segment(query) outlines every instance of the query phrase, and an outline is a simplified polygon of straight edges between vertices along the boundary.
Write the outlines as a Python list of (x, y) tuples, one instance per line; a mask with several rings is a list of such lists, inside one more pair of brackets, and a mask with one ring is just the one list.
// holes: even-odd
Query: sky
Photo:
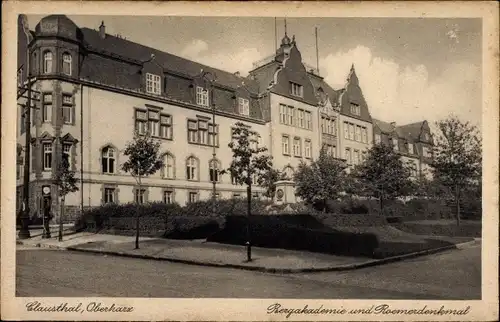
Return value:
[[(373, 117), (389, 122), (394, 121), (398, 124), (427, 120), (432, 123), (453, 114), (477, 126), (481, 125), (482, 47), (482, 19), (461, 18), (457, 19), (431, 18), (338, 18), (333, 17), (317, 18), (286, 18), (286, 28), (289, 36), (295, 35), (297, 46), (305, 63), (317, 67), (315, 29), (318, 28), (318, 52), (320, 73), (333, 88), (343, 88), (350, 68), (353, 63), (360, 81), (360, 85)], [(103, 20), (108, 34), (118, 34), (130, 40), (220, 69), (245, 75), (252, 69), (252, 63), (269, 56), (275, 52), (275, 25), (277, 32), (277, 43), (283, 37), (285, 29), (285, 19), (268, 17), (196, 17), (94, 16), (68, 16), (80, 27), (97, 28)], [(29, 25), (32, 30), (43, 16), (28, 16)]]

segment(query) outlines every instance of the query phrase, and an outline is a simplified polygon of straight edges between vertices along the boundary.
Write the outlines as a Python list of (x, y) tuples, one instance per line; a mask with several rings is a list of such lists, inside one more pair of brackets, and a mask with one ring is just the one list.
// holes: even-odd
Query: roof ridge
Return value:
[[(230, 75), (236, 79), (237, 78), (243, 80), (257, 83), (256, 81), (248, 77), (238, 76), (234, 74), (237, 72), (232, 72), (207, 65), (194, 60), (188, 59), (184, 57), (179, 56), (166, 51), (161, 50), (127, 39), (118, 37), (110, 34), (106, 34), (106, 37), (114, 37), (115, 41), (119, 41), (133, 45), (142, 47), (142, 48), (157, 52), (157, 53), (165, 55), (169, 55), (181, 60), (199, 65), (203, 69), (207, 68), (217, 73), (219, 72), (225, 74), (229, 76)], [(83, 27), (79, 29), (84, 29), (92, 32), (98, 34), (99, 32), (93, 28)], [(166, 66), (161, 66), (164, 67)]]

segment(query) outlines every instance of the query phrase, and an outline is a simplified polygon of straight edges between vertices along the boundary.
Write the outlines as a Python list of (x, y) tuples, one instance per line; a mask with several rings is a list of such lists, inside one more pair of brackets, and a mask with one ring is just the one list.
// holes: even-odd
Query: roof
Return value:
[(315, 89), (322, 88), (323, 90), (327, 95), (329, 100), (332, 105), (338, 103), (339, 97), (342, 91), (343, 90), (336, 90), (332, 88), (332, 87), (321, 78), (314, 75), (309, 74), (309, 78)]
[(406, 137), (410, 138), (415, 141), (419, 139), (420, 134), (422, 130), (423, 125), (426, 121), (419, 121), (421, 122), (410, 123), (412, 124), (403, 125), (398, 127), (402, 134)]
[(102, 51), (119, 56), (126, 55), (127, 58), (141, 62), (150, 59), (153, 53), (155, 56), (155, 61), (161, 66), (168, 71), (172, 71), (192, 77), (200, 75), (201, 70), (212, 73), (216, 75), (216, 83), (235, 89), (244, 85), (247, 89), (256, 94), (258, 90), (258, 85), (256, 81), (246, 77), (241, 77), (232, 73), (218, 69), (205, 65), (165, 52), (121, 38), (107, 34), (105, 38), (101, 38), (98, 31), (90, 28), (81, 28), (83, 39), (85, 44), (95, 50)]
[(372, 118), (374, 125), (376, 125), (383, 133), (388, 134), (393, 133), (395, 129), (394, 130), (394, 126), (390, 123), (386, 122), (376, 119)]

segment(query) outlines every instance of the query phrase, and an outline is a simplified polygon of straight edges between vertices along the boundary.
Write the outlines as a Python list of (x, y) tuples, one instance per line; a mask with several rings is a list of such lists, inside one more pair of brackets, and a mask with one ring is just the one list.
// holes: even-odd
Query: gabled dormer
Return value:
[(341, 110), (341, 114), (368, 122), (372, 122), (372, 121), (368, 106), (361, 89), (359, 84), (359, 80), (356, 74), (355, 69), (353, 64), (347, 77), (346, 84), (340, 98)]
[(156, 60), (155, 54), (151, 54), (150, 58), (144, 61), (139, 72), (141, 79), (141, 90), (148, 94), (155, 95), (165, 95), (165, 80), (163, 68)]

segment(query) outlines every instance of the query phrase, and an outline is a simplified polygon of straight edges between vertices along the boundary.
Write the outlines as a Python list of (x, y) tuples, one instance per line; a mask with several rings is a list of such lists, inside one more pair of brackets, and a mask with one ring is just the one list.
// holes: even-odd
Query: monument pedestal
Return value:
[(297, 201), (295, 194), (295, 186), (293, 181), (285, 180), (281, 180), (276, 182), (276, 192), (275, 203), (278, 205), (285, 204), (296, 203)]

